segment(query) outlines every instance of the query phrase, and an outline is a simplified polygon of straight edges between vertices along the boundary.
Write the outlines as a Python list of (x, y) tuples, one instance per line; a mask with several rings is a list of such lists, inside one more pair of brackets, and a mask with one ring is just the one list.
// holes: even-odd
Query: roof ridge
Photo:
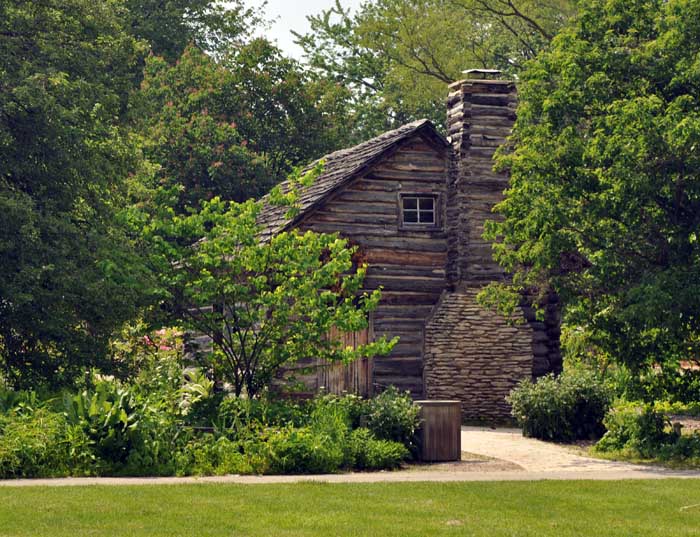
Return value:
[[(324, 161), (324, 167), (311, 186), (301, 188), (298, 199), (300, 211), (294, 220), (286, 218), (287, 209), (265, 203), (258, 218), (263, 234), (269, 235), (283, 230), (299, 218), (310, 211), (344, 183), (355, 177), (364, 169), (372, 165), (394, 146), (427, 126), (430, 130), (430, 134), (444, 146), (449, 147), (449, 143), (437, 130), (429, 119), (419, 119), (400, 126), (349, 148), (345, 148), (325, 155), (305, 167), (302, 173), (309, 171), (320, 162)], [(289, 185), (289, 181), (284, 181), (278, 185), (285, 189), (285, 185)], [(266, 200), (268, 195), (261, 199)]]

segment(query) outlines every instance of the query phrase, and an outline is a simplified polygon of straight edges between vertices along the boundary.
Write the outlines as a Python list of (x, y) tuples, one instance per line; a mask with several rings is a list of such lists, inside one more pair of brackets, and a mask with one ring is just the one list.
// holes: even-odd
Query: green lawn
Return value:
[(0, 535), (5, 536), (252, 536), (417, 536), (466, 535), (474, 537), (522, 536), (675, 537), (700, 535), (700, 481), (665, 480), (660, 481), (588, 482), (529, 482), (361, 484), (221, 485), (215, 484), (155, 486), (48, 488), (0, 488)]

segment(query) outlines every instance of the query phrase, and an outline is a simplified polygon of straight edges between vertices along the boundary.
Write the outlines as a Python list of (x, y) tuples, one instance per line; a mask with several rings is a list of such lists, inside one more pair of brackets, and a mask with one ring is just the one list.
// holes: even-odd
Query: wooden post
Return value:
[(420, 407), (421, 426), (419, 435), (420, 441), (420, 454), (421, 460), (428, 462), (453, 461), (461, 459), (461, 402), (452, 400), (421, 400), (414, 403)]

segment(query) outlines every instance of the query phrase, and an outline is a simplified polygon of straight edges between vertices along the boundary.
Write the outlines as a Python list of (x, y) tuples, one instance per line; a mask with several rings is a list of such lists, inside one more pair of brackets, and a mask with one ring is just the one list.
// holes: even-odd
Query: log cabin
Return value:
[[(495, 218), (491, 208), (502, 199), (509, 177), (493, 170), (492, 156), (509, 134), (514, 123), (517, 96), (514, 82), (491, 79), (466, 79), (450, 85), (447, 103), (447, 138), (428, 120), (415, 121), (360, 144), (323, 157), (324, 167), (320, 176), (300, 193), (298, 215), (288, 220), (283, 208), (265, 205), (259, 219), (264, 233), (271, 234), (291, 229), (337, 232), (358, 247), (368, 264), (365, 289), (382, 288), (382, 301), (370, 320), (370, 332), (361, 337), (397, 336), (401, 339), (390, 354), (362, 365), (363, 383), (359, 391), (366, 393), (393, 385), (419, 398), (460, 400), (465, 420), (501, 420), (510, 417), (505, 397), (518, 381), (561, 370), (558, 309), (555, 298), (545, 308), (545, 320), (537, 320), (531, 307), (521, 307), (524, 322), (514, 324), (477, 304), (476, 295), (486, 283), (508, 277), (493, 259), (491, 245), (481, 237), (485, 220)], [(330, 381), (327, 376), (316, 376), (316, 389)]]

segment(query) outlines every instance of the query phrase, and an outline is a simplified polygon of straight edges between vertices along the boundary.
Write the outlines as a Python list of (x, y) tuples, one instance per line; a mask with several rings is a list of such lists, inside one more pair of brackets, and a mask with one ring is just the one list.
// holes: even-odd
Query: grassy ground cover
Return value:
[(700, 481), (666, 480), (660, 481), (587, 482), (520, 482), (363, 484), (225, 485), (185, 485), (125, 487), (25, 488), (0, 488), (0, 536), (193, 536), (416, 536), (467, 535), (475, 537), (524, 536), (581, 536), (679, 537), (697, 535), (700, 527)]

